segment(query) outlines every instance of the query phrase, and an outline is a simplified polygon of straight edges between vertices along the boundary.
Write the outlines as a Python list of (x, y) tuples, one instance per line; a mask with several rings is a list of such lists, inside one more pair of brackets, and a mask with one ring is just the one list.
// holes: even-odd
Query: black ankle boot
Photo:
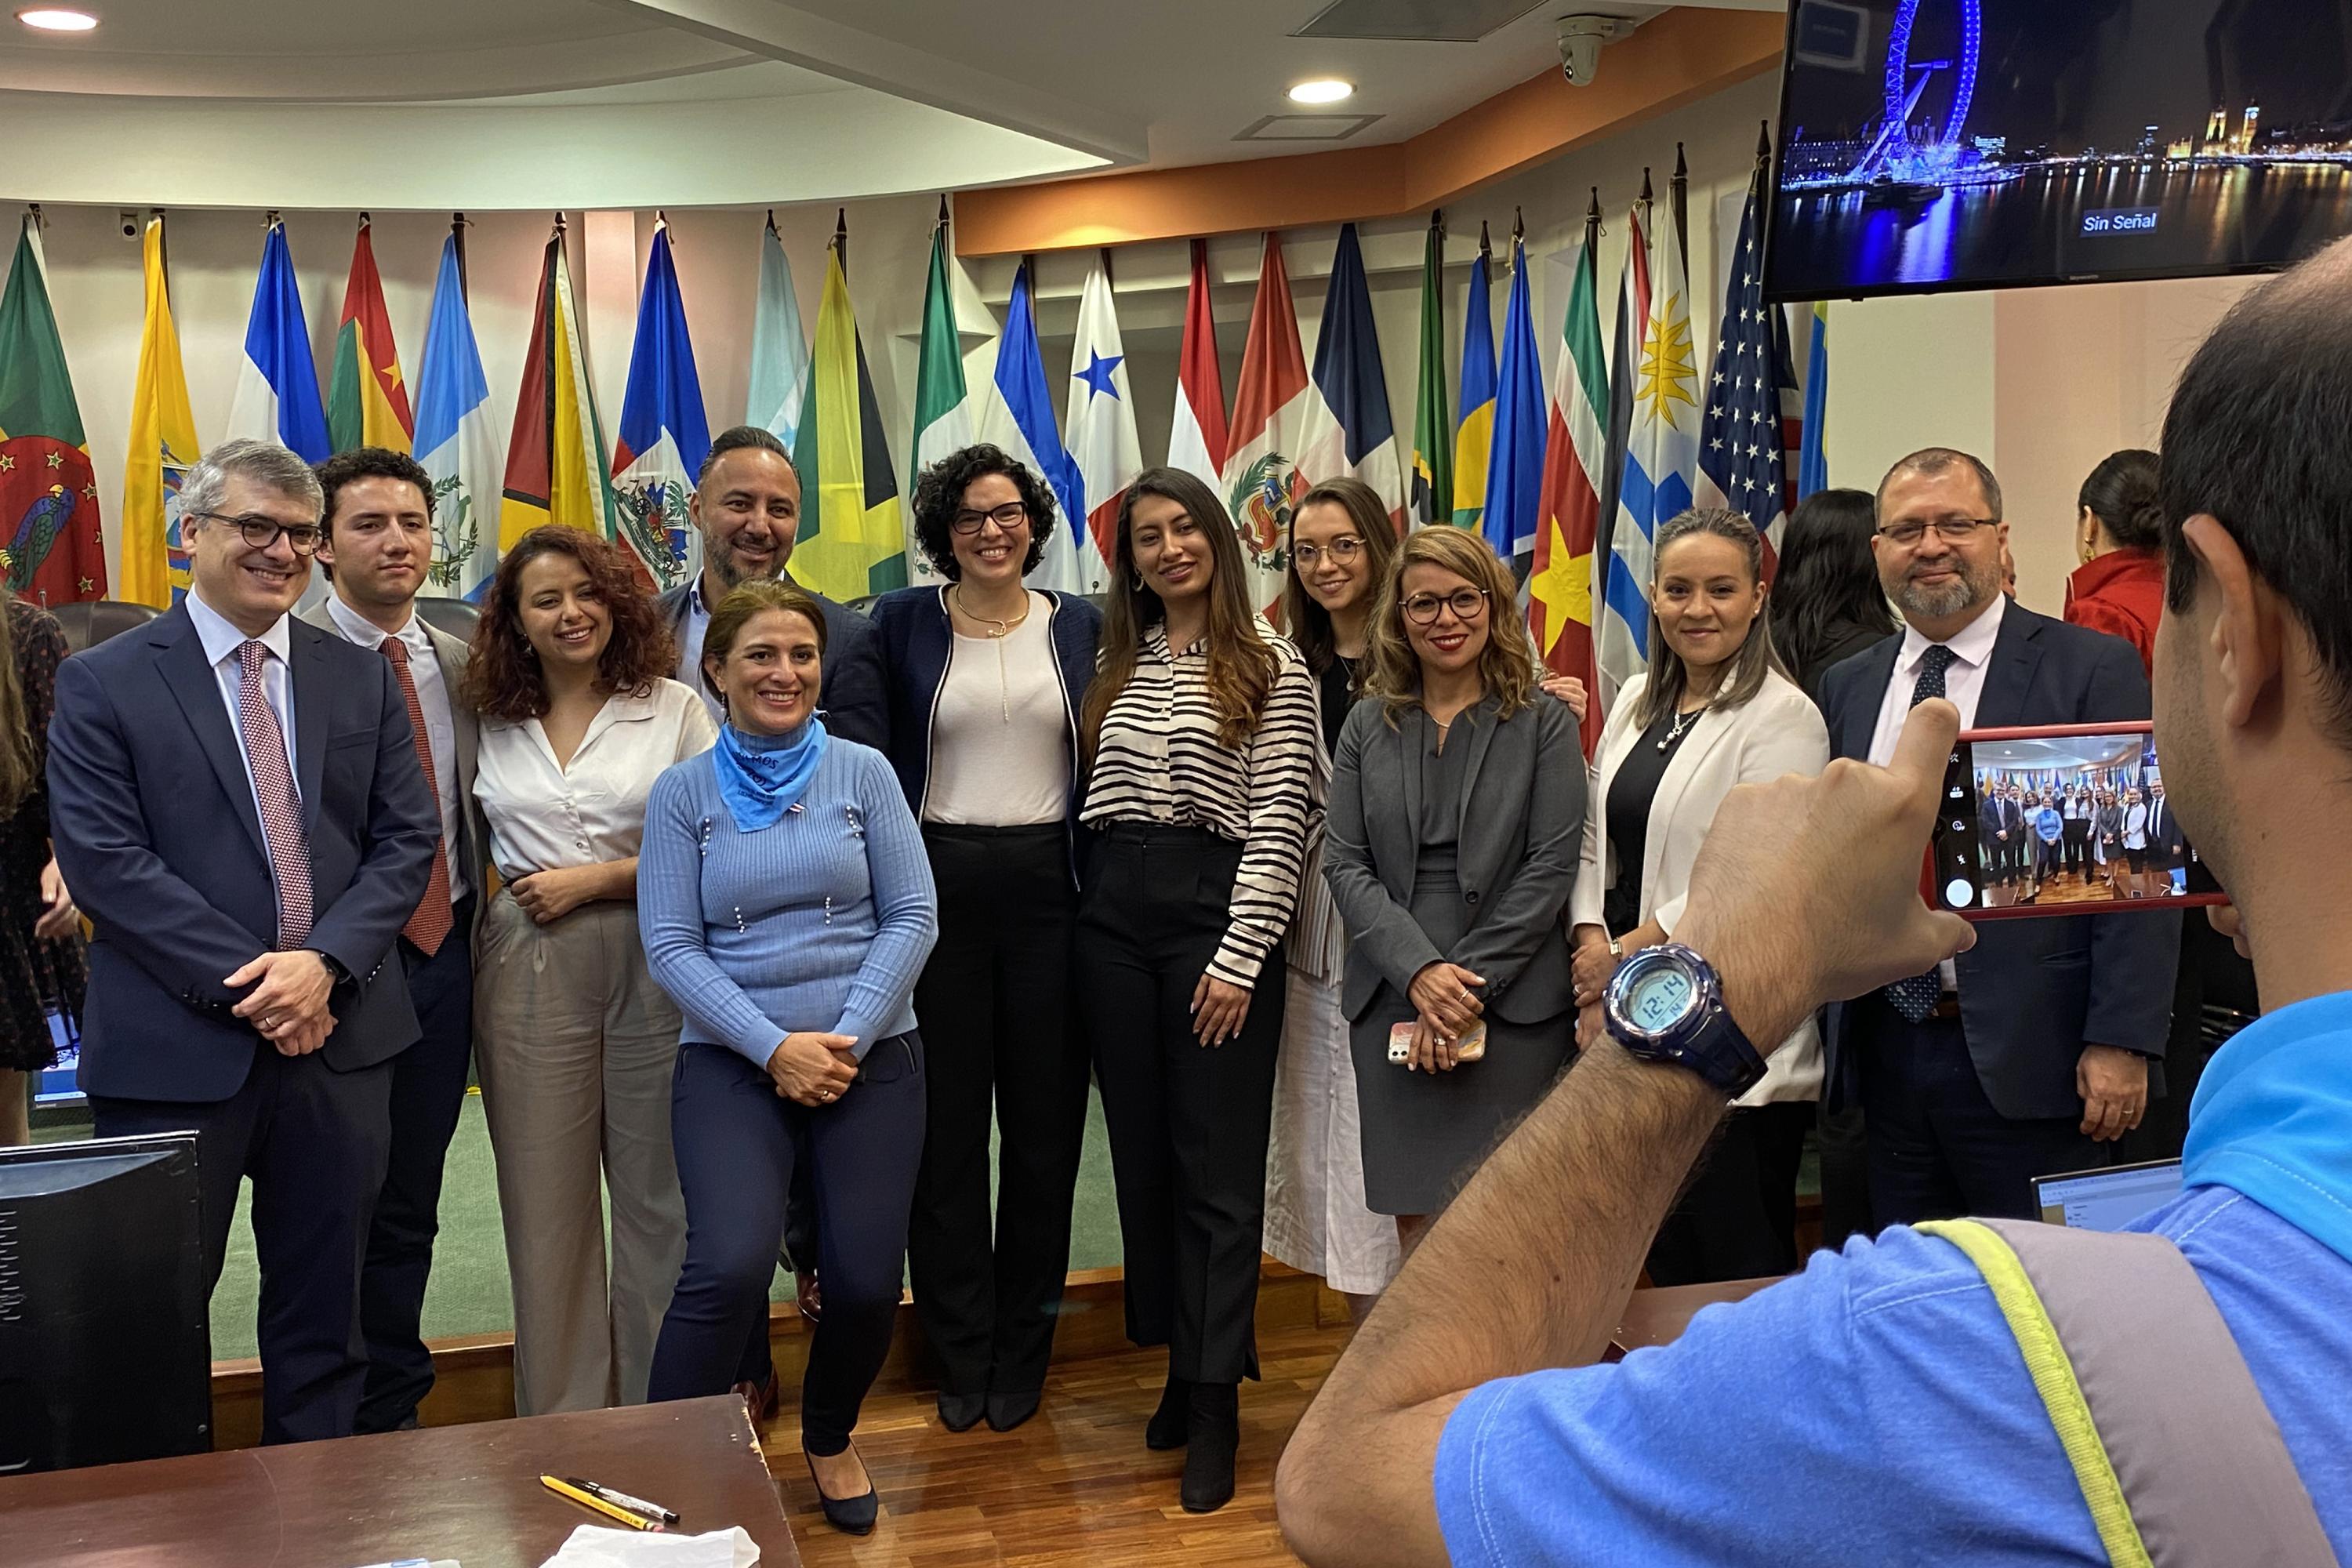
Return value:
[(1190, 1381), (1171, 1373), (1158, 1407), (1147, 1424), (1145, 1434), (1147, 1447), (1154, 1451), (1167, 1451), (1185, 1447), (1189, 1440), (1191, 1426), (1191, 1404), (1195, 1385)]
[(1199, 1384), (1193, 1387), (1189, 1407), (1191, 1439), (1180, 1494), (1182, 1508), (1190, 1513), (1213, 1513), (1231, 1500), (1234, 1489), (1234, 1465), (1238, 1444), (1237, 1384)]

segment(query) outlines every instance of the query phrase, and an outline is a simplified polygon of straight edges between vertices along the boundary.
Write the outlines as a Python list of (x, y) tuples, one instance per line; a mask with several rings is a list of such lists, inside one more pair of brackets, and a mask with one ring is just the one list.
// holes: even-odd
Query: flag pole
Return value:
[(469, 288), (465, 232), (467, 223), (463, 212), (453, 212), (451, 227), (460, 284), (460, 297), (469, 304)]
[(1653, 218), (1654, 204), (1651, 170), (1646, 165), (1643, 170), (1642, 187), (1635, 205), (1641, 209), (1643, 220), (1641, 226), (1645, 248), (1650, 242), (1654, 227)]
[(1525, 230), (1523, 212), (1523, 208), (1515, 205), (1515, 216), (1512, 234), (1514, 247), (1514, 256), (1512, 265), (1515, 271), (1517, 265), (1520, 249), (1523, 245)]
[(1598, 190), (1596, 185), (1591, 188), (1591, 198), (1585, 221), (1586, 226), (1586, 243), (1589, 249), (1595, 255), (1597, 271), (1597, 247), (1601, 230), (1602, 215), (1598, 197)]
[(1675, 219), (1683, 269), (1687, 277), (1689, 262), (1688, 174), (1684, 145), (1679, 141), (1676, 145), (1676, 164), (1670, 184)]
[(842, 267), (845, 279), (848, 265), (847, 246), (848, 240), (845, 218), (845, 206), (837, 209), (836, 229), (832, 243)]

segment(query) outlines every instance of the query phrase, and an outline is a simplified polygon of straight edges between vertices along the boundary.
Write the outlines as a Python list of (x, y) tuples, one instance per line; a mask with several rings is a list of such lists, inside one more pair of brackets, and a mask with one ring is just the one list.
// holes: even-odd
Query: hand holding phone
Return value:
[(1393, 1025), (1390, 1035), (1388, 1055), (1391, 1064), (1407, 1067), (1408, 1070), (1450, 1070), (1455, 1064), (1483, 1060), (1487, 1026), (1481, 1020), (1461, 1033), (1450, 1047), (1416, 1019)]
[(2188, 871), (2196, 859), (2166, 794), (2150, 724), (2135, 721), (2111, 724), (1980, 730), (1961, 733), (1951, 755), (1924, 886), (1930, 902), (1972, 921), (2163, 909), (2226, 902), (2225, 894), (2189, 890)]

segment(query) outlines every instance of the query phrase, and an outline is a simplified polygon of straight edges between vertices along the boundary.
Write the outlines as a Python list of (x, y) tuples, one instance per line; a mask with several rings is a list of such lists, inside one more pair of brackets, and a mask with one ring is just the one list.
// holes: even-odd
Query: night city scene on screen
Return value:
[(1791, 21), (1767, 288), (1774, 299), (1797, 300), (2080, 279), (2189, 275), (2283, 267), (2352, 228), (2352, 8), (2320, 0), (1800, 0)]

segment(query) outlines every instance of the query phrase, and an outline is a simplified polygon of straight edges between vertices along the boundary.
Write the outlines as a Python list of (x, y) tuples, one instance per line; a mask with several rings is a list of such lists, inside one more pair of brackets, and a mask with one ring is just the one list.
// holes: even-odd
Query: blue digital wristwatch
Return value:
[(1717, 973), (1703, 956), (1685, 945), (1670, 943), (1639, 950), (1621, 963), (1604, 992), (1602, 1005), (1606, 1030), (1629, 1054), (1644, 1060), (1680, 1066), (1698, 1075), (1729, 1100), (1736, 1100), (1766, 1076), (1766, 1063), (1727, 1011)]

